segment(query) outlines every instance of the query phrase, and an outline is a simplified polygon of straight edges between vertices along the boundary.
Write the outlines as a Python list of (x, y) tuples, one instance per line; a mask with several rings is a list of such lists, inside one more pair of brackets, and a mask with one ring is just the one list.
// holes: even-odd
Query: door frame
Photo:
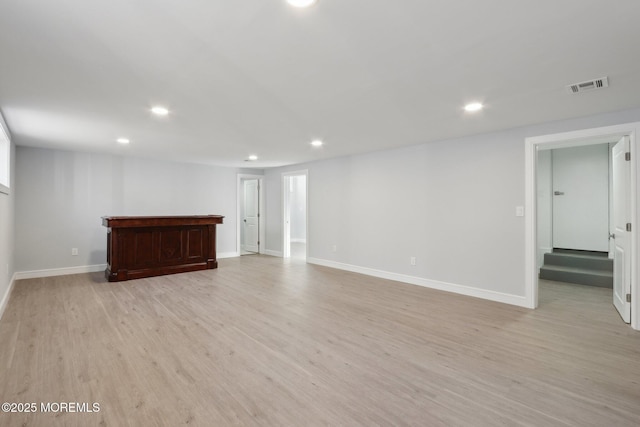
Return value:
[(531, 137), (525, 139), (525, 209), (528, 213), (525, 217), (525, 292), (526, 306), (533, 309), (538, 306), (537, 232), (537, 190), (536, 186), (537, 168), (537, 153), (539, 149), (563, 148), (607, 142), (614, 137), (629, 136), (630, 140), (631, 164), (630, 199), (632, 230), (630, 237), (631, 247), (631, 293), (632, 297), (631, 310), (631, 326), (635, 329), (640, 329), (640, 284), (638, 284), (638, 264), (636, 260), (640, 241), (640, 221), (639, 212), (636, 205), (638, 201), (637, 192), (640, 185), (637, 172), (640, 168), (640, 157), (638, 147), (638, 135), (640, 135), (640, 122), (632, 123)]
[(242, 252), (241, 245), (241, 229), (243, 220), (242, 216), (244, 199), (244, 190), (243, 181), (249, 179), (257, 179), (259, 182), (259, 198), (258, 202), (259, 224), (259, 253), (263, 255), (265, 244), (265, 216), (263, 212), (265, 204), (264, 203), (264, 175), (244, 174), (237, 174), (237, 187), (236, 234), (237, 237), (236, 242), (237, 256), (241, 256)]
[(284, 172), (281, 174), (282, 208), (282, 258), (290, 258), (290, 239), (287, 221), (287, 212), (289, 201), (287, 184), (290, 177), (302, 175), (306, 177), (305, 182), (305, 221), (306, 233), (305, 256), (305, 261), (308, 257), (308, 250), (310, 242), (309, 233), (309, 180), (308, 169), (294, 171)]

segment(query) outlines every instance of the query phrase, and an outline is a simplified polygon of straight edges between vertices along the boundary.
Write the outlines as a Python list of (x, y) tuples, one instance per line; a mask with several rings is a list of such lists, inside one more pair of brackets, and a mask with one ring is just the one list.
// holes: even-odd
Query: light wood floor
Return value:
[(118, 283), (107, 283), (100, 273), (18, 281), (0, 324), (0, 390), (4, 402), (98, 402), (101, 412), (88, 414), (0, 414), (0, 426), (227, 426), (405, 425), (428, 426), (640, 426), (640, 334), (624, 325), (611, 305), (611, 290), (552, 283), (541, 283), (541, 307), (534, 311), (272, 257), (252, 256), (220, 260), (220, 269)]

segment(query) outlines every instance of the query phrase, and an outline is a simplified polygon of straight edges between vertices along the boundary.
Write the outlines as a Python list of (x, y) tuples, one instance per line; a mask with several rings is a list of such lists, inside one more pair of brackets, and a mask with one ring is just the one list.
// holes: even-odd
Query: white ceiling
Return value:
[[(244, 160), (252, 153), (260, 157), (251, 167), (267, 167), (410, 145), (531, 124), (640, 106), (640, 2), (636, 0), (322, 0), (307, 10), (294, 9), (281, 0), (3, 0), (0, 10), (0, 106), (17, 144), (75, 150), (104, 152), (232, 166), (250, 166)], [(608, 75), (609, 89), (569, 96), (564, 85)], [(463, 112), (463, 104), (478, 99), (488, 106), (478, 115)], [(172, 112), (166, 118), (153, 117), (148, 110), (153, 104), (165, 104)], [(318, 150), (308, 146), (313, 138), (322, 138), (327, 144)], [(128, 146), (118, 145), (114, 140), (124, 135), (132, 140)]]

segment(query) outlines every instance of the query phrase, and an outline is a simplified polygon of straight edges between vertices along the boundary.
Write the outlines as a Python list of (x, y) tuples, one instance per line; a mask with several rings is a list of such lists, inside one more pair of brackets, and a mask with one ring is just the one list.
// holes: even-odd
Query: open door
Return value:
[(625, 136), (616, 143), (612, 150), (612, 163), (613, 213), (612, 217), (613, 227), (611, 238), (615, 240), (613, 245), (614, 271), (613, 303), (622, 318), (626, 323), (630, 323), (631, 315), (630, 293), (631, 285), (631, 257), (629, 197), (630, 185), (629, 137)]
[(242, 251), (249, 252), (259, 253), (259, 198), (259, 179), (247, 179), (243, 181), (243, 191), (244, 195), (242, 231)]

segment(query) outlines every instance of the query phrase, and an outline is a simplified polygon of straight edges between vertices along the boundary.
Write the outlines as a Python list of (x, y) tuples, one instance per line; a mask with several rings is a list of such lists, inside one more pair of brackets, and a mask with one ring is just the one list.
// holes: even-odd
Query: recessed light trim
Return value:
[(301, 8), (305, 8), (310, 6), (316, 3), (318, 1), (316, 0), (287, 0), (288, 4), (294, 7)]
[(467, 112), (477, 112), (483, 109), (484, 107), (482, 103), (478, 102), (473, 102), (466, 105), (465, 104), (464, 110)]
[(322, 140), (316, 139), (317, 140), (313, 140), (310, 144), (314, 147), (320, 147), (324, 145), (324, 142)]
[(169, 114), (169, 110), (165, 107), (161, 106), (155, 106), (151, 108), (151, 112), (159, 116), (165, 116)]
[(115, 140), (120, 144), (129, 144), (130, 142), (131, 141), (127, 138), (122, 137)]

